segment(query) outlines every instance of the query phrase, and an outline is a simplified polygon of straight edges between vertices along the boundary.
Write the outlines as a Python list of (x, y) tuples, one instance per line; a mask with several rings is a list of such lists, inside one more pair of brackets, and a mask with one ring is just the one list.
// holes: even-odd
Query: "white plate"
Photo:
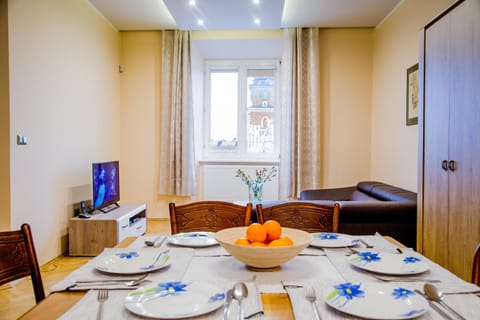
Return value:
[(343, 234), (335, 233), (321, 232), (323, 233), (312, 233), (313, 239), (309, 246), (324, 248), (323, 247), (329, 248), (327, 247), (333, 248), (346, 247), (353, 246), (359, 243), (361, 240)]
[(136, 274), (149, 272), (163, 268), (169, 265), (171, 258), (169, 254), (155, 249), (138, 250), (130, 249), (125, 249), (124, 251), (113, 253), (102, 258), (95, 263), (95, 268), (103, 272), (119, 274)]
[(177, 319), (197, 316), (211, 312), (224, 305), (225, 297), (225, 292), (219, 288), (210, 284), (203, 282), (192, 282), (188, 283), (178, 282), (167, 282), (146, 286), (138, 289), (128, 294), (125, 299), (125, 305), (128, 310), (137, 315), (153, 318), (164, 319)]
[(215, 233), (211, 232), (188, 232), (186, 233), (180, 233), (173, 235), (169, 237), (169, 243), (180, 246), (189, 247), (206, 247), (215, 245), (219, 244), (215, 238)]
[(423, 273), (429, 269), (428, 265), (420, 258), (405, 253), (401, 254), (395, 253), (389, 253), (374, 251), (363, 250), (347, 258), (352, 265), (365, 270), (377, 273), (392, 275), (403, 275)]
[(418, 317), (425, 313), (429, 307), (427, 301), (412, 290), (406, 289), (401, 287), (384, 284), (366, 283), (342, 283), (331, 286), (324, 291), (324, 301), (330, 306), (338, 310), (348, 314), (364, 318), (373, 319), (409, 319)]

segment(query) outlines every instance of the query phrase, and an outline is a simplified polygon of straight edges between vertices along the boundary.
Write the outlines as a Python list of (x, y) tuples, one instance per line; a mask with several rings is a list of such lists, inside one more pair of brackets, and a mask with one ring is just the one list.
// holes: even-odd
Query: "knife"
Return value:
[(224, 311), (224, 320), (228, 320), (230, 304), (233, 298), (232, 291), (232, 289), (229, 289), (226, 293), (226, 297)]

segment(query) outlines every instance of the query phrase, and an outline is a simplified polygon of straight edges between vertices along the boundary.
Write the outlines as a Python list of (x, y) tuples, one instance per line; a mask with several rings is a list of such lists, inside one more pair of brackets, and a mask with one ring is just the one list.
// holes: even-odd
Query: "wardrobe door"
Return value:
[(449, 244), (448, 248), (449, 262), (449, 269), (466, 280), (470, 280), (473, 257), (473, 253), (480, 240), (480, 0), (467, 0), (450, 13), (450, 43), (449, 50), (451, 75), (450, 73), (449, 160), (451, 164), (449, 171), (449, 205), (448, 234)]
[(423, 224), (422, 236), (423, 242), (422, 253), (446, 268), (448, 264), (448, 236), (448, 184), (448, 169), (442, 169), (442, 165), (448, 164), (449, 110), (449, 93), (451, 71), (449, 63), (449, 46), (450, 20), (448, 15), (430, 26), (425, 30), (424, 67), (424, 115), (423, 186)]
[(480, 239), (480, 0), (458, 1), (451, 9), (425, 28), (424, 33), (424, 59), (421, 64), (424, 68), (423, 131), (423, 161), (421, 183), (423, 201), (419, 211), (422, 222), (421, 236), (422, 240), (422, 253), (466, 280), (470, 281), (473, 252)]

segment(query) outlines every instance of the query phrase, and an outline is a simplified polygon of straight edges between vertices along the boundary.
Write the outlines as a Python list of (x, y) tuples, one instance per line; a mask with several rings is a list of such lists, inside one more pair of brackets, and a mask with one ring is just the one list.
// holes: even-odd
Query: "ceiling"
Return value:
[[(119, 30), (149, 30), (170, 29), (193, 30), (225, 30), (248, 29), (275, 29), (300, 26), (307, 27), (372, 27), (377, 25), (403, 0), (258, 0), (258, 5), (253, 4), (253, 0), (195, 0), (195, 6), (188, 5), (190, 0), (88, 0), (97, 10)], [(261, 19), (258, 24), (253, 23), (254, 18)], [(203, 19), (203, 25), (198, 25), (198, 19)]]

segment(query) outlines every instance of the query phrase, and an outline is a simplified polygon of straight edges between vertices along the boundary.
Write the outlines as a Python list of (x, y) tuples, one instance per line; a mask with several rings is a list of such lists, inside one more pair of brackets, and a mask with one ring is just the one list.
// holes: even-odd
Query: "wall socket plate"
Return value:
[(27, 145), (27, 140), (26, 136), (20, 135), (17, 134), (17, 145)]

